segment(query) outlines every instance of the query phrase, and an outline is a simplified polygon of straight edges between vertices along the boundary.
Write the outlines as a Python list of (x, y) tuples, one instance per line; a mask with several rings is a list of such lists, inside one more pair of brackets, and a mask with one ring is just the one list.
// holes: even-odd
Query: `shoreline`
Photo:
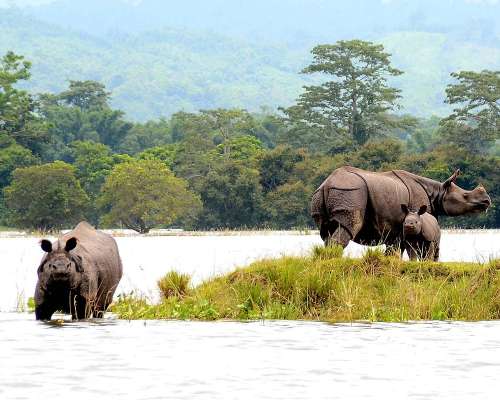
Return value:
[[(160, 229), (152, 230), (146, 234), (141, 234), (132, 230), (122, 229), (102, 229), (103, 232), (110, 234), (114, 237), (182, 237), (213, 236), (299, 236), (319, 235), (319, 230), (314, 229), (280, 230), (264, 229), (258, 230), (225, 230), (203, 231), (187, 231), (175, 229)], [(51, 233), (31, 232), (11, 230), (0, 230), (0, 239), (7, 238), (33, 238), (56, 237), (64, 233), (70, 230), (63, 230), (58, 233)], [(482, 234), (499, 233), (500, 229), (476, 229), (451, 228), (441, 230), (442, 233), (451, 234), (465, 234), (467, 233)]]

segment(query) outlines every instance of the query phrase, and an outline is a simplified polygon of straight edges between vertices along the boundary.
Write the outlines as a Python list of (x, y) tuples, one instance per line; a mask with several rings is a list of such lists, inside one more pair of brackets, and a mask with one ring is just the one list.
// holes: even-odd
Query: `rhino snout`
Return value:
[(52, 263), (48, 265), (48, 268), (51, 275), (54, 279), (63, 279), (68, 277), (70, 273), (70, 269), (71, 263)]

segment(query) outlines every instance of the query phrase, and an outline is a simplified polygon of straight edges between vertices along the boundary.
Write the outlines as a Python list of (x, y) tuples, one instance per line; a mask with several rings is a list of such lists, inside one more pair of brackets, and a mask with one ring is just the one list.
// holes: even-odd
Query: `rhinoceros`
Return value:
[(410, 210), (406, 204), (401, 204), (401, 208), (405, 216), (403, 223), (403, 231), (401, 251), (406, 250), (410, 259), (413, 260), (417, 258), (439, 261), (440, 239), (441, 234), (439, 225), (437, 219), (427, 212), (427, 205), (421, 206), (418, 211)]
[(455, 216), (484, 211), (491, 205), (491, 200), (484, 187), (479, 186), (472, 190), (465, 190), (454, 184), (460, 172), (458, 169), (443, 183), (402, 170), (394, 170), (386, 172), (371, 172), (348, 166), (344, 166), (333, 171), (314, 193), (311, 202), (311, 215), (320, 230), (320, 235), (326, 245), (337, 243), (345, 248), (350, 240), (362, 244), (370, 245), (387, 244), (387, 251), (392, 251), (395, 246), (399, 246), (402, 233), (402, 222), (405, 216), (400, 204), (406, 204), (410, 208), (416, 208), (422, 205), (426, 205), (429, 213), (436, 217), (442, 215)]
[(71, 313), (73, 319), (83, 319), (91, 317), (101, 317), (111, 302), (115, 290), (122, 276), (122, 265), (116, 242), (110, 235), (95, 229), (86, 222), (80, 222), (73, 230), (65, 234), (53, 243), (45, 239), (41, 241), (42, 250), (46, 252), (38, 268), (38, 279), (35, 291), (35, 315), (37, 320), (50, 320), (55, 311), (60, 310), (66, 313)]

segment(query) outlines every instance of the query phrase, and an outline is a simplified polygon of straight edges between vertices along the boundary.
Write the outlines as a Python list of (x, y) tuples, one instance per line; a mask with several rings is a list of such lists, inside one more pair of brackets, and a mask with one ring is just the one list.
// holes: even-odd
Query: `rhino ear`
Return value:
[(424, 214), (427, 210), (427, 205), (422, 205), (418, 211), (418, 215), (420, 215)]
[(42, 250), (48, 253), (50, 253), (52, 250), (52, 244), (49, 240), (45, 239), (42, 239), (40, 243)]
[(74, 236), (66, 241), (65, 250), (67, 252), (71, 251), (72, 250), (76, 247), (77, 243), (77, 240)]
[(454, 173), (443, 183), (443, 187), (447, 189), (450, 185), (451, 187), (451, 183), (455, 183), (457, 178), (460, 174), (460, 169), (456, 169)]
[(409, 212), (408, 206), (405, 204), (401, 204), (401, 208), (405, 215), (407, 215)]

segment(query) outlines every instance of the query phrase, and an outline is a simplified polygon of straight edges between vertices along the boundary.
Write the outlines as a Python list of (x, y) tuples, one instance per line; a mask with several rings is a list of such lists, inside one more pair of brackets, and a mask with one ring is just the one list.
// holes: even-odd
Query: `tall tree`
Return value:
[(57, 99), (69, 105), (77, 107), (83, 110), (87, 110), (108, 108), (111, 93), (106, 91), (105, 87), (102, 83), (90, 80), (82, 81), (75, 81), (71, 80), (68, 89), (58, 94)]
[(321, 129), (330, 139), (353, 140), (358, 144), (364, 144), (370, 137), (382, 134), (389, 128), (393, 128), (401, 123), (398, 119), (388, 119), (386, 113), (396, 108), (400, 90), (388, 86), (386, 77), (399, 75), (403, 72), (392, 67), (390, 61), (390, 54), (385, 52), (382, 45), (359, 40), (340, 41), (332, 45), (320, 45), (312, 48), (313, 62), (301, 72), (308, 74), (320, 73), (332, 77), (332, 79), (318, 86), (306, 86), (305, 91), (298, 99), (296, 105), (283, 110), (291, 123)]
[(450, 74), (459, 82), (447, 86), (446, 93), (447, 97), (445, 101), (450, 104), (457, 106), (451, 115), (441, 121), (442, 134), (445, 140), (467, 148), (474, 152), (487, 152), (493, 143), (500, 138), (500, 71), (493, 71), (483, 70), (482, 72), (464, 71)]
[(21, 81), (28, 80), (30, 77), (31, 62), (25, 60), (23, 56), (17, 55), (12, 52), (7, 52), (0, 60), (0, 133), (6, 134), (15, 139), (17, 143), (35, 152), (40, 151), (40, 143), (46, 140), (46, 127), (35, 111), (37, 107), (37, 103), (29, 93), (23, 90), (18, 89), (14, 86)]

